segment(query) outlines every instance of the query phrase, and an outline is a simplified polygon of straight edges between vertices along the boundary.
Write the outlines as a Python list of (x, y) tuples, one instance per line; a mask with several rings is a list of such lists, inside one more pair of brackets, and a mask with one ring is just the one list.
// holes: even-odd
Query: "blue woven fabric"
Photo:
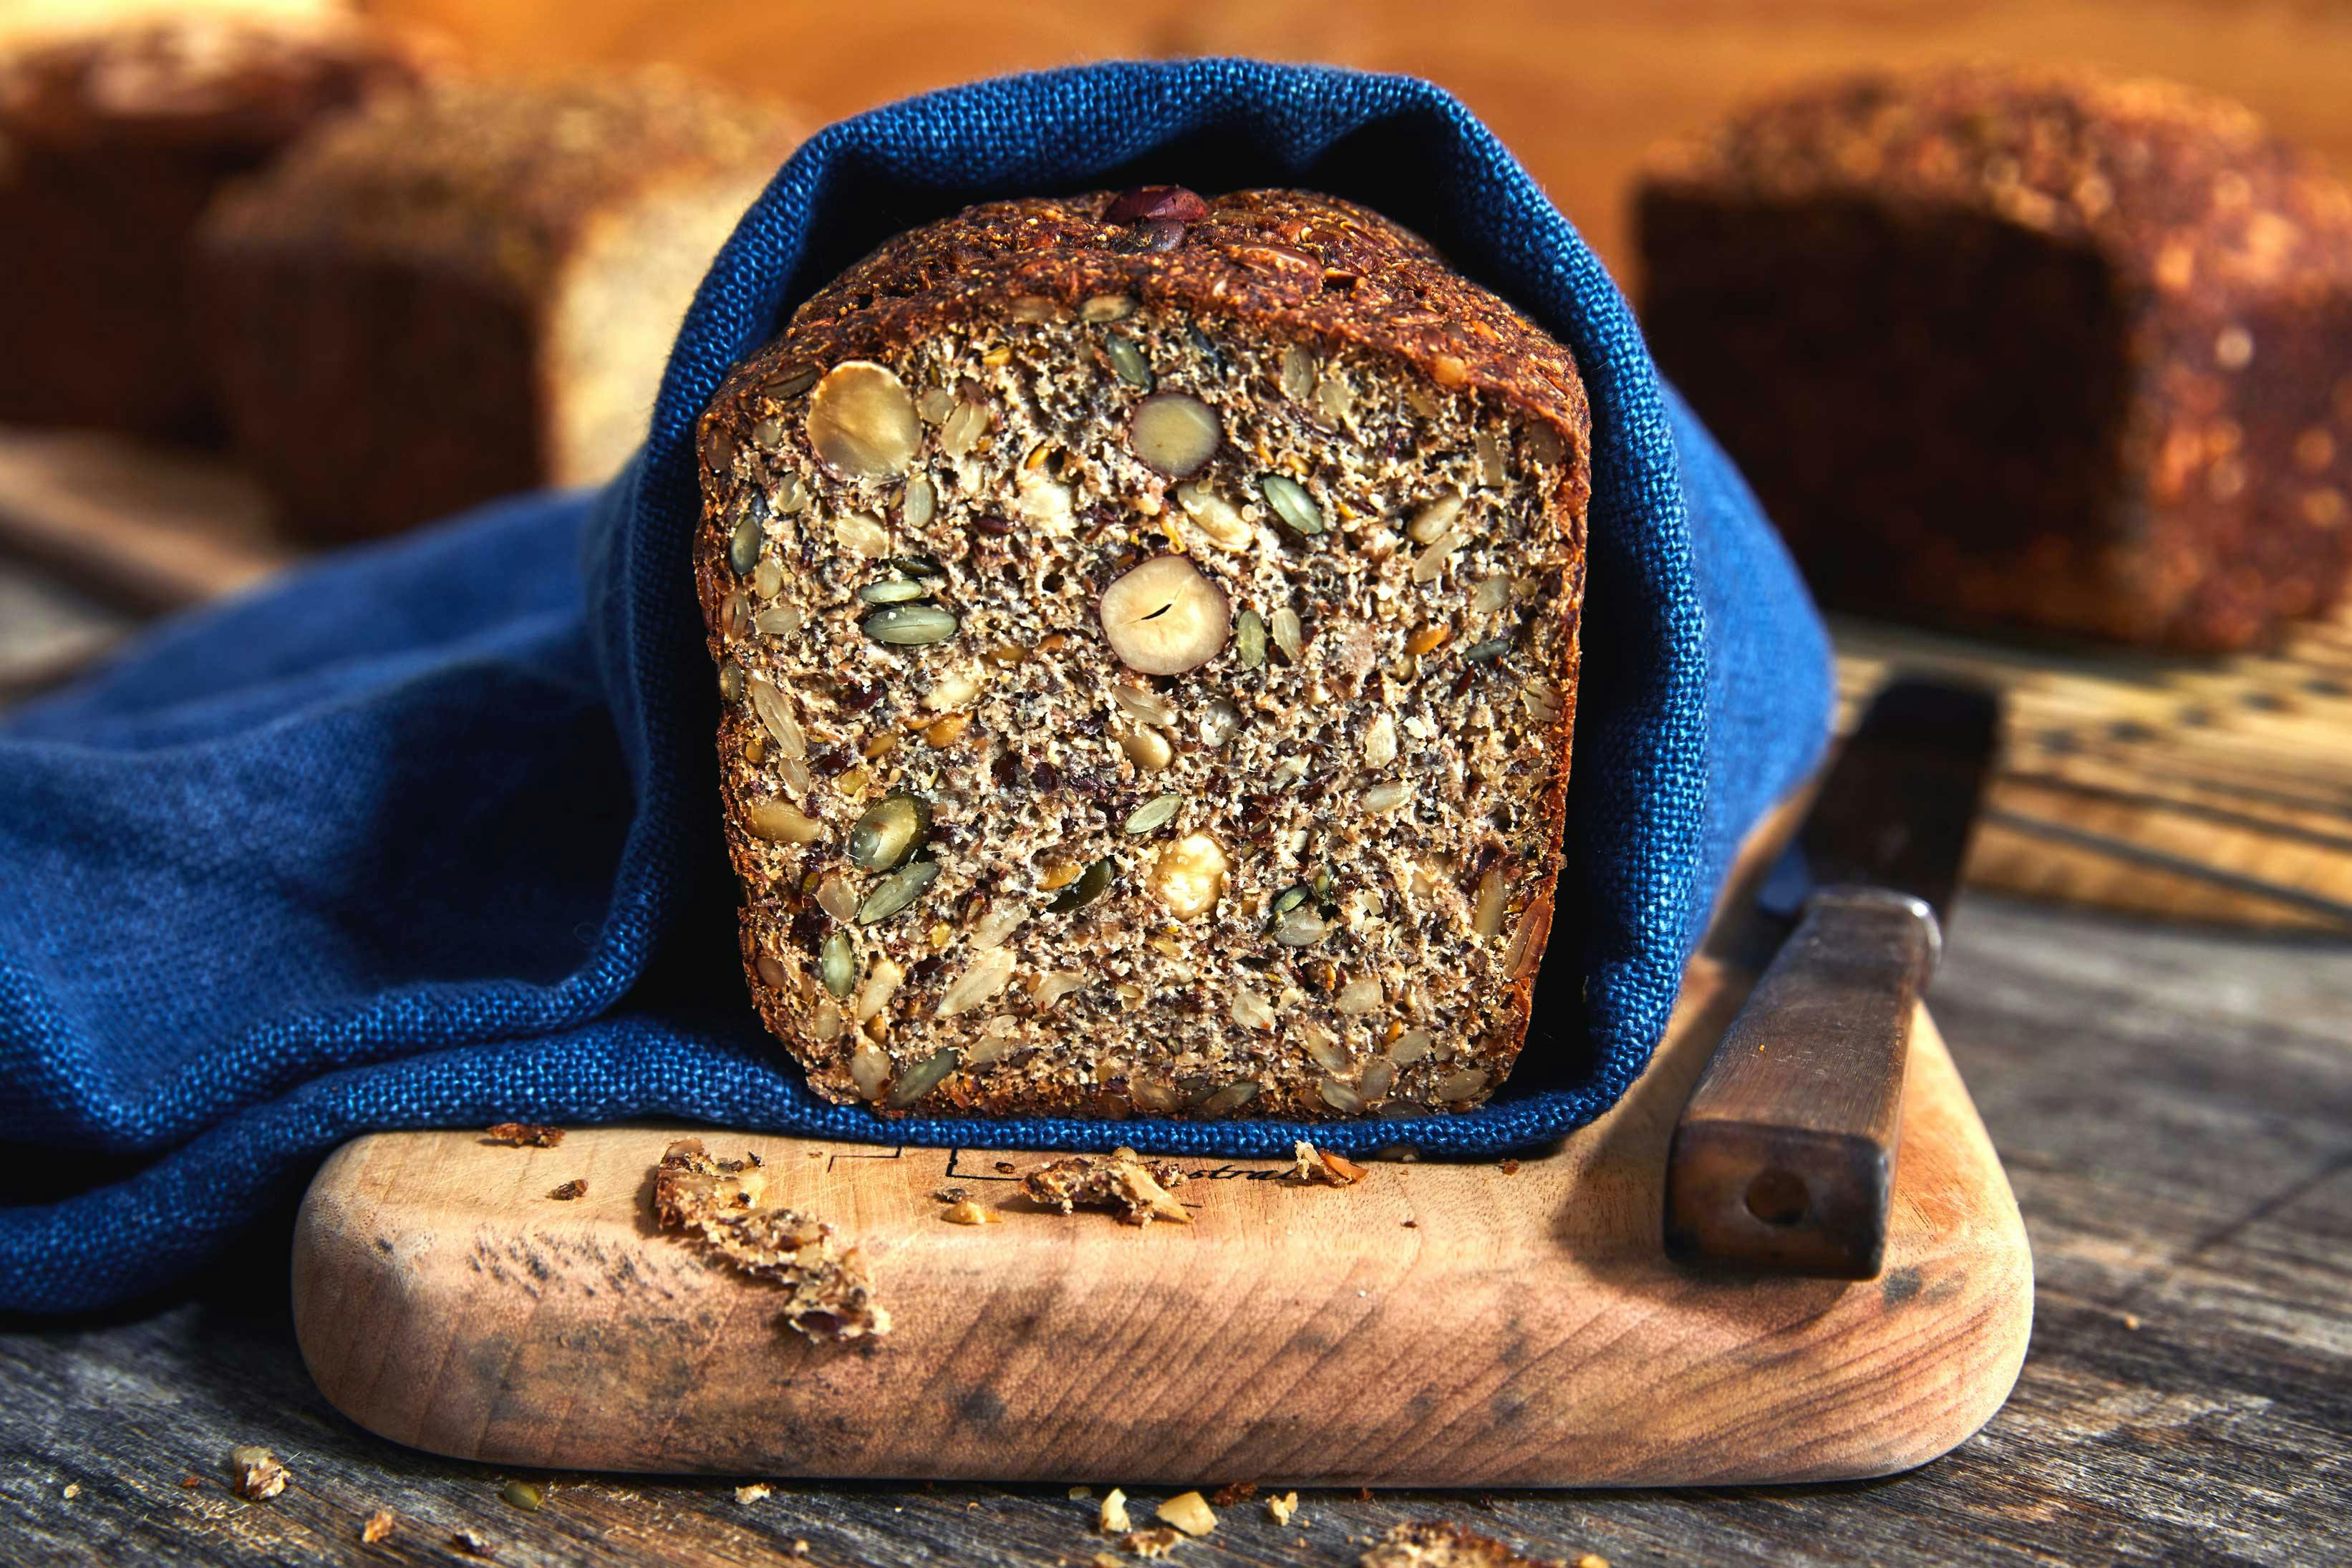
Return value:
[[(1314, 1128), (1324, 1146), (1490, 1152), (1556, 1138), (1607, 1108), (1642, 1068), (1668, 1016), (1682, 965), (1742, 832), (1816, 760), (1831, 712), (1829, 649), (1790, 564), (1731, 467), (1656, 377), (1628, 310), (1602, 268), (1494, 136), (1447, 94), (1415, 79), (1232, 61), (1093, 67), (979, 84), (894, 105), (828, 128), (783, 168), (719, 258), (682, 329), (639, 460), (599, 494), (521, 498), (398, 542), (350, 552), (256, 595), (174, 622), (79, 687), (16, 713), (0, 730), (0, 1129), (18, 1173), (0, 1217), (0, 1308), (84, 1310), (158, 1288), (203, 1260), (340, 1140), (366, 1130), (661, 1114), (881, 1142), (1142, 1149), (1213, 1156), (1286, 1154), (1299, 1127), (1265, 1121), (883, 1121), (816, 1100), (751, 1013), (734, 952), (734, 898), (716, 824), (715, 697), (688, 585), (688, 541), (697, 510), (689, 426), (731, 362), (772, 335), (793, 304), (887, 234), (990, 196), (1164, 181), (1211, 190), (1286, 183), (1352, 196), (1410, 225), (1570, 344), (1588, 380), (1596, 435), (1588, 598), (1566, 878), (1532, 1040), (1507, 1092), (1474, 1114)], [(102, 1178), (85, 1191), (29, 1177), (35, 1167)]]

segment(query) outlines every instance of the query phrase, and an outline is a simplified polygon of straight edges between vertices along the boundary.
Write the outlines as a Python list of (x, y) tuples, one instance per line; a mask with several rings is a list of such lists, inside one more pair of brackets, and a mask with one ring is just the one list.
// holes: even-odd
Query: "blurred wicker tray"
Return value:
[(2009, 694), (2008, 744), (1967, 873), (1970, 885), (2139, 912), (2231, 923), (2352, 932), (2352, 605), (2332, 621), (2302, 627), (2273, 653), (2220, 660), (2017, 647), (1858, 621), (1837, 623), (1843, 720), (1890, 672), (1900, 669), (1963, 676), (1996, 686)]

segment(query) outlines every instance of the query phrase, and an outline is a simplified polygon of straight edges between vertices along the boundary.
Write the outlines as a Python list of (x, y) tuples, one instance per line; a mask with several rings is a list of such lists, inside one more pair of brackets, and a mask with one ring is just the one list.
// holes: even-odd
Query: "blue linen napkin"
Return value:
[(0, 1194), (0, 1310), (89, 1310), (163, 1287), (205, 1259), (341, 1140), (370, 1130), (667, 1115), (764, 1129), (908, 1143), (1138, 1149), (1203, 1156), (1284, 1155), (1307, 1128), (1272, 1121), (888, 1121), (818, 1100), (751, 1014), (738, 965), (712, 752), (717, 700), (688, 584), (688, 538), (698, 511), (690, 426), (729, 365), (775, 332), (796, 301), (888, 235), (985, 198), (1158, 182), (1215, 190), (1287, 184), (1350, 196), (1410, 226), (1570, 345), (1588, 382), (1595, 441), (1587, 605), (1564, 885), (1529, 1046), (1505, 1093), (1464, 1116), (1314, 1126), (1313, 1141), (1339, 1151), (1499, 1152), (1554, 1139), (1605, 1110), (1639, 1072), (1665, 1026), (1680, 973), (1741, 836), (1815, 762), (1827, 736), (1832, 687), (1827, 638), (1782, 548), (1729, 463), (1656, 375), (1629, 310), (1600, 263), (1495, 136), (1439, 88), (1408, 78), (1231, 60), (1094, 66), (980, 83), (895, 104), (826, 128), (786, 163), (719, 257), (681, 330), (639, 458), (600, 493), (521, 497), (395, 542), (352, 551), (252, 595), (168, 623), (100, 673), (0, 723), (0, 1134), (12, 1173)]

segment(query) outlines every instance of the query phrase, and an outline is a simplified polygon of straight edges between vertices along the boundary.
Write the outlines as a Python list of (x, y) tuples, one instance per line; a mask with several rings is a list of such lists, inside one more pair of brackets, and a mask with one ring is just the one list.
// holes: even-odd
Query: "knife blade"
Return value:
[(2000, 727), (2000, 699), (1983, 689), (1905, 679), (1879, 691), (1827, 775), (1803, 825), (1758, 896), (1767, 931), (1786, 934), (1697, 1081), (1672, 1138), (1667, 1159), (1665, 1238), (1668, 1254), (1688, 1263), (1837, 1279), (1873, 1279), (1883, 1268), (1900, 1124), (1901, 1089), (1915, 1008), (1941, 955), (1944, 924), (1990, 771)]

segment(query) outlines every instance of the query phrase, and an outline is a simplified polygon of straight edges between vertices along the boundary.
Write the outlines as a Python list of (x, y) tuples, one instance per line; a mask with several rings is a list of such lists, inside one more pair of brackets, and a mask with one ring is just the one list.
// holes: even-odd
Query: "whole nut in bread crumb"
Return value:
[(1030, 1198), (1067, 1214), (1081, 1206), (1108, 1209), (1123, 1223), (1143, 1227), (1157, 1219), (1189, 1225), (1192, 1216), (1170, 1191), (1186, 1179), (1173, 1161), (1143, 1159), (1133, 1150), (1123, 1146), (1108, 1155), (1072, 1155), (1047, 1163), (1023, 1174), (1023, 1189)]
[(248, 1500), (261, 1500), (276, 1497), (284, 1491), (290, 1475), (267, 1447), (247, 1445), (232, 1448), (228, 1462), (232, 1487), (237, 1495)]
[(1097, 610), (1107, 640), (1115, 655), (1129, 668), (1149, 675), (1179, 675), (1209, 662), (1224, 647), (1230, 623), (1230, 602), (1226, 594), (1183, 556), (1161, 555), (1142, 563), (1116, 580), (1102, 594)]
[(1142, 399), (1129, 420), (1129, 440), (1135, 456), (1147, 466), (1170, 479), (1189, 479), (1209, 463), (1223, 442), (1223, 431), (1215, 411), (1195, 397), (1179, 392), (1161, 392)]
[(1349, 1186), (1360, 1182), (1369, 1173), (1367, 1168), (1333, 1152), (1320, 1149), (1304, 1141), (1295, 1142), (1292, 1179), (1301, 1183)]
[(717, 1159), (708, 1153), (698, 1138), (672, 1142), (655, 1168), (654, 1210), (663, 1227), (684, 1232), (741, 1270), (784, 1289), (783, 1320), (790, 1328), (823, 1343), (883, 1335), (891, 1327), (888, 1311), (876, 1302), (862, 1252), (836, 1242), (833, 1226), (767, 1199), (765, 1171), (750, 1162)]
[(1212, 1508), (1198, 1490), (1190, 1490), (1162, 1501), (1155, 1510), (1157, 1518), (1193, 1537), (1205, 1536), (1216, 1527), (1216, 1517)]

